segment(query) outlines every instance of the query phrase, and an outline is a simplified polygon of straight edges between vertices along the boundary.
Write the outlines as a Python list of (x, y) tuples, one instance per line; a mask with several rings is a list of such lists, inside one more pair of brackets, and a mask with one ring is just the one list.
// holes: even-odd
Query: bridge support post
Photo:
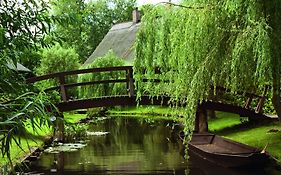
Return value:
[(263, 93), (262, 97), (260, 97), (258, 104), (255, 111), (258, 113), (262, 113), (263, 111), (262, 112), (264, 104), (266, 99), (266, 95), (268, 90), (268, 86), (266, 86)]
[(129, 68), (127, 72), (127, 87), (128, 93), (130, 97), (134, 96), (134, 86), (133, 73), (133, 69), (131, 68)]
[(199, 104), (199, 106), (196, 113), (195, 123), (195, 127), (194, 132), (197, 133), (203, 133), (208, 132), (208, 123), (207, 110), (201, 106)]

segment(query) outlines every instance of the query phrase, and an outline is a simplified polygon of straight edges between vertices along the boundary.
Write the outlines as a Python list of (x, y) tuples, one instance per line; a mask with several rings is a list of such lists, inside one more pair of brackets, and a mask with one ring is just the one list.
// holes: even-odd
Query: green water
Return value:
[(95, 124), (90, 124), (90, 131), (96, 131), (109, 132), (109, 134), (101, 136), (89, 136), (86, 138), (87, 146), (75, 152), (68, 152), (53, 154), (47, 153), (43, 153), (37, 161), (32, 163), (29, 174), (37, 174), (41, 173), (46, 175), (50, 174), (67, 175), (86, 175), (123, 174), (146, 174), (197, 175), (217, 175), (221, 174), (234, 175), (261, 175), (263, 174), (272, 175), (264, 170), (257, 167), (252, 170), (235, 170), (218, 167), (193, 158), (188, 162), (184, 157), (184, 147), (178, 134), (181, 130), (181, 126), (171, 121), (151, 121), (147, 122), (143, 120), (135, 119), (126, 119), (116, 118), (114, 119), (107, 119)]

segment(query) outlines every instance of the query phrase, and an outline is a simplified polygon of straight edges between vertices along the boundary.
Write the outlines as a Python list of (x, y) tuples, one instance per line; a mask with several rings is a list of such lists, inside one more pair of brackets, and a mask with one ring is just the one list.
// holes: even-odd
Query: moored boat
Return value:
[(193, 134), (192, 138), (188, 145), (189, 147), (189, 152), (198, 156), (205, 160), (220, 166), (227, 167), (243, 167), (257, 165), (262, 165), (266, 163), (269, 159), (269, 155), (263, 151), (259, 149), (227, 139), (221, 137), (214, 134), (209, 133), (199, 134), (195, 133), (197, 134)]

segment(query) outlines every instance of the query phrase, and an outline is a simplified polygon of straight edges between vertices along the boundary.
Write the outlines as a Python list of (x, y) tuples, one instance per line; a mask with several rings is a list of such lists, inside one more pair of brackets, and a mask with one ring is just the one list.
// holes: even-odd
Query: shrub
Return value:
[[(79, 62), (78, 55), (73, 48), (65, 48), (61, 47), (58, 43), (56, 45), (50, 48), (46, 48), (42, 50), (42, 59), (40, 65), (36, 70), (36, 73), (39, 75), (49, 74), (59, 72), (73, 70), (77, 70), (79, 67)], [(53, 86), (57, 86), (58, 84), (58, 80), (49, 80), (39, 84), (40, 87), (44, 89)], [(67, 83), (73, 83), (77, 82), (77, 76), (68, 76), (66, 80)], [(69, 95), (73, 96), (77, 96), (75, 94), (77, 93), (73, 89), (69, 91)]]
[[(96, 97), (114, 95), (122, 95), (126, 94), (126, 88), (125, 83), (112, 83), (110, 84), (103, 84), (95, 85), (81, 86), (79, 89), (79, 97), (82, 98)], [(124, 66), (125, 64), (124, 60), (121, 60), (123, 59), (117, 57), (111, 50), (110, 52), (103, 57), (100, 57), (96, 59), (90, 64), (83, 67), (82, 66), (83, 69), (92, 68), (105, 67)], [(81, 74), (78, 78), (78, 82), (82, 82), (97, 81), (102, 80), (119, 79), (123, 79), (127, 76), (126, 75), (124, 71), (116, 71), (112, 72), (103, 72), (99, 73)]]

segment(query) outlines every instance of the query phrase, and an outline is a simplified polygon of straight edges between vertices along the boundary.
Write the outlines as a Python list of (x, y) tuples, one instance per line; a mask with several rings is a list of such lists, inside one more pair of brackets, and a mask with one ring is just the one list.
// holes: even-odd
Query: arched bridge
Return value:
[[(49, 80), (53, 79), (58, 82), (58, 86), (52, 87), (45, 89), (46, 92), (50, 91), (55, 90), (59, 92), (61, 96), (61, 101), (56, 105), (61, 112), (72, 111), (72, 110), (93, 108), (98, 107), (124, 106), (150, 105), (168, 105), (170, 98), (168, 97), (152, 98), (148, 96), (143, 96), (137, 101), (135, 94), (133, 74), (133, 70), (132, 66), (120, 66), (118, 67), (109, 67), (101, 68), (85, 69), (70, 71), (56, 73), (40, 76), (34, 77), (27, 79), (27, 83), (34, 83), (45, 80)], [(96, 97), (84, 99), (74, 99), (70, 97), (68, 91), (72, 88), (84, 86), (93, 85), (109, 84), (112, 83), (126, 83), (126, 88), (127, 94), (122, 95), (108, 96)], [(95, 80), (87, 82), (71, 83), (67, 83), (66, 81), (69, 77), (78, 75), (83, 74), (87, 74), (104, 73), (106, 72), (123, 72), (125, 76), (121, 79)]]
[[(44, 91), (58, 90), (61, 96), (61, 101), (57, 105), (58, 109), (62, 112), (80, 109), (84, 109), (98, 107), (123, 106), (136, 106), (137, 104), (142, 105), (169, 105), (170, 97), (165, 97), (151, 98), (148, 96), (144, 95), (137, 101), (135, 94), (134, 82), (133, 73), (133, 66), (120, 66), (118, 67), (109, 67), (99, 68), (85, 69), (63, 72), (55, 73), (31, 78), (27, 80), (27, 83), (34, 83), (40, 81), (54, 79), (58, 82), (58, 86), (48, 88)], [(246, 102), (244, 106), (235, 106), (231, 104), (225, 104), (220, 102), (208, 101), (202, 103), (199, 107), (199, 109), (220, 111), (229, 112), (252, 118), (265, 118), (266, 116), (262, 114), (262, 109), (265, 99), (266, 92), (261, 96), (249, 93), (243, 93), (247, 98)], [(113, 83), (126, 83), (126, 88), (127, 94), (115, 96), (110, 96), (96, 97), (84, 99), (75, 99), (71, 98), (68, 94), (69, 89), (77, 87), (92, 85), (110, 84)], [(87, 82), (71, 83), (67, 83), (67, 79), (71, 76), (75, 76), (83, 74), (92, 74), (102, 73), (106, 72), (123, 72), (124, 78), (119, 78), (103, 80), (95, 80)], [(258, 98), (258, 103), (256, 109), (250, 109), (251, 103), (254, 98)], [(222, 91), (227, 91), (225, 88), (221, 88)]]

